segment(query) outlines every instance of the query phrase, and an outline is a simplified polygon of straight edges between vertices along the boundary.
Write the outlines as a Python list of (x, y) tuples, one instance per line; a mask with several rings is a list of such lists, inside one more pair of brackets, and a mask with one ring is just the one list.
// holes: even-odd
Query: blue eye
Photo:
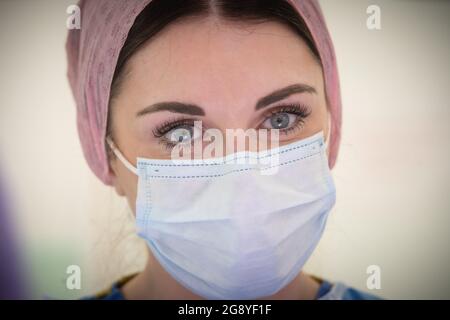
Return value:
[(153, 136), (159, 139), (159, 143), (169, 150), (173, 148), (178, 144), (189, 144), (202, 136), (202, 129), (194, 124), (195, 120), (189, 119), (180, 119), (178, 120), (169, 120), (153, 130)]
[(290, 113), (285, 112), (281, 112), (275, 114), (271, 116), (263, 122), (263, 127), (267, 129), (286, 129), (291, 127), (295, 124), (298, 117), (297, 115)]
[(187, 125), (183, 125), (172, 129), (165, 134), (164, 135), (165, 139), (166, 139), (171, 143), (177, 144), (178, 143), (186, 143), (196, 139), (200, 137), (201, 135), (200, 129), (194, 126)]
[(293, 130), (301, 128), (305, 122), (306, 118), (310, 115), (311, 111), (307, 106), (296, 104), (291, 105), (287, 105), (275, 108), (273, 110), (269, 110), (268, 114), (265, 115), (266, 118), (262, 124), (262, 129), (279, 130), (283, 134), (288, 134)]

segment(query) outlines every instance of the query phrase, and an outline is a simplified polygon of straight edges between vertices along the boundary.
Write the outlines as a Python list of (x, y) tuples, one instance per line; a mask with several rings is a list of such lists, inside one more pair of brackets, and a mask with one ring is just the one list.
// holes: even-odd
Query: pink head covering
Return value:
[[(77, 127), (84, 155), (90, 167), (99, 179), (107, 185), (111, 185), (112, 181), (105, 145), (105, 139), (111, 83), (120, 51), (123, 45), (136, 17), (151, 0), (128, 0), (124, 1), (110, 0), (81, 0), (78, 5), (81, 12), (81, 29), (74, 29), (69, 31), (66, 46), (68, 61), (68, 78), (75, 99), (77, 110)], [(329, 166), (333, 168), (338, 153), (340, 137), (341, 117), (341, 103), (338, 74), (333, 45), (324, 20), (319, 4), (316, 0), (287, 0), (299, 13), (308, 27), (313, 37), (321, 58), (329, 110), (331, 115)]]

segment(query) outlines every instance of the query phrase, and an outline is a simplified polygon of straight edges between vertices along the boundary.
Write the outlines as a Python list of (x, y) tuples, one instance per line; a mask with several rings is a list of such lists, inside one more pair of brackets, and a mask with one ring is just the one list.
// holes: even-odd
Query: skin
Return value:
[[(154, 137), (152, 130), (173, 119), (184, 118), (203, 121), (203, 127), (221, 129), (242, 129), (266, 127), (268, 117), (267, 112), (285, 103), (300, 103), (310, 108), (310, 113), (302, 125), (284, 135), (280, 133), (280, 145), (287, 144), (310, 136), (322, 130), (326, 138), (328, 134), (328, 115), (321, 67), (301, 38), (287, 27), (277, 22), (268, 22), (257, 25), (238, 25), (220, 20), (214, 16), (203, 19), (185, 20), (170, 25), (133, 55), (126, 65), (126, 73), (118, 94), (112, 102), (112, 130), (115, 143), (124, 156), (135, 166), (137, 157), (170, 159), (170, 151), (159, 143), (161, 138)], [(149, 259), (145, 269), (122, 287), (123, 295), (129, 299), (202, 299), (182, 286), (167, 273), (148, 249)], [(111, 168), (114, 178), (114, 186), (118, 194), (126, 197), (134, 213), (138, 177), (132, 173), (116, 158), (111, 157)], [(292, 282), (268, 299), (314, 299), (320, 285), (309, 276), (301, 272)], [(205, 116), (195, 116), (167, 111), (152, 112), (138, 117), (139, 112), (157, 102), (175, 101), (196, 104), (203, 109)], [(298, 83), (313, 87), (315, 92), (295, 93), (256, 111), (255, 104), (262, 97), (274, 91)]]

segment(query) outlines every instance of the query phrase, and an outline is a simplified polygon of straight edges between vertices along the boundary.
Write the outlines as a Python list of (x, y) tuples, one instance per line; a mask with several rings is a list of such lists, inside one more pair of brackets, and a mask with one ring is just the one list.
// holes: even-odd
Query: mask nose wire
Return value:
[(137, 168), (130, 163), (124, 156), (116, 146), (115, 144), (110, 137), (106, 137), (106, 141), (116, 156), (122, 163), (127, 169), (136, 175), (138, 175)]

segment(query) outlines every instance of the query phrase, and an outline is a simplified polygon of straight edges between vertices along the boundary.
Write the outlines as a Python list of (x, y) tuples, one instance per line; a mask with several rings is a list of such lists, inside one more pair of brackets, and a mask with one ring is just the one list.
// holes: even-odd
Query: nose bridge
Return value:
[[(230, 128), (228, 127), (224, 127), (220, 128), (214, 128), (214, 131), (210, 131), (206, 130), (204, 134), (204, 138), (208, 146), (204, 145), (205, 148), (214, 149), (213, 156), (216, 157), (227, 156), (234, 153), (246, 151), (252, 152), (256, 152), (278, 147), (278, 140), (277, 142), (278, 135), (271, 130), (243, 127)], [(211, 133), (214, 137), (210, 137)], [(210, 150), (208, 150), (207, 154), (209, 154)], [(211, 143), (214, 145), (209, 145)]]
[(216, 153), (216, 156), (226, 156), (236, 152), (247, 151), (255, 152), (263, 150), (269, 149), (271, 144), (271, 138), (273, 135), (270, 130), (260, 129), (255, 125), (251, 125), (254, 121), (255, 115), (252, 105), (255, 103), (249, 99), (234, 99), (230, 96), (226, 96), (220, 102), (215, 104), (214, 112), (210, 113), (210, 122), (213, 126), (209, 128), (216, 130), (214, 135), (218, 134), (222, 135), (220, 141), (216, 141), (216, 149), (221, 141), (221, 154)]
[[(252, 115), (248, 110), (248, 107), (244, 101), (239, 102), (230, 98), (226, 100), (230, 102), (225, 107), (225, 103), (221, 103), (222, 107), (218, 108), (220, 111), (215, 113), (213, 122), (215, 125), (216, 130), (220, 130), (223, 154), (225, 156), (236, 152), (248, 150), (255, 151), (257, 150), (257, 137), (258, 133), (256, 129), (249, 127), (249, 122)], [(234, 106), (230, 104), (234, 102)]]
[(237, 152), (245, 151), (249, 151), (256, 152), (258, 149), (258, 131), (254, 128), (241, 127), (239, 128), (226, 128), (224, 134), (224, 150), (226, 150), (226, 155), (228, 155)]

